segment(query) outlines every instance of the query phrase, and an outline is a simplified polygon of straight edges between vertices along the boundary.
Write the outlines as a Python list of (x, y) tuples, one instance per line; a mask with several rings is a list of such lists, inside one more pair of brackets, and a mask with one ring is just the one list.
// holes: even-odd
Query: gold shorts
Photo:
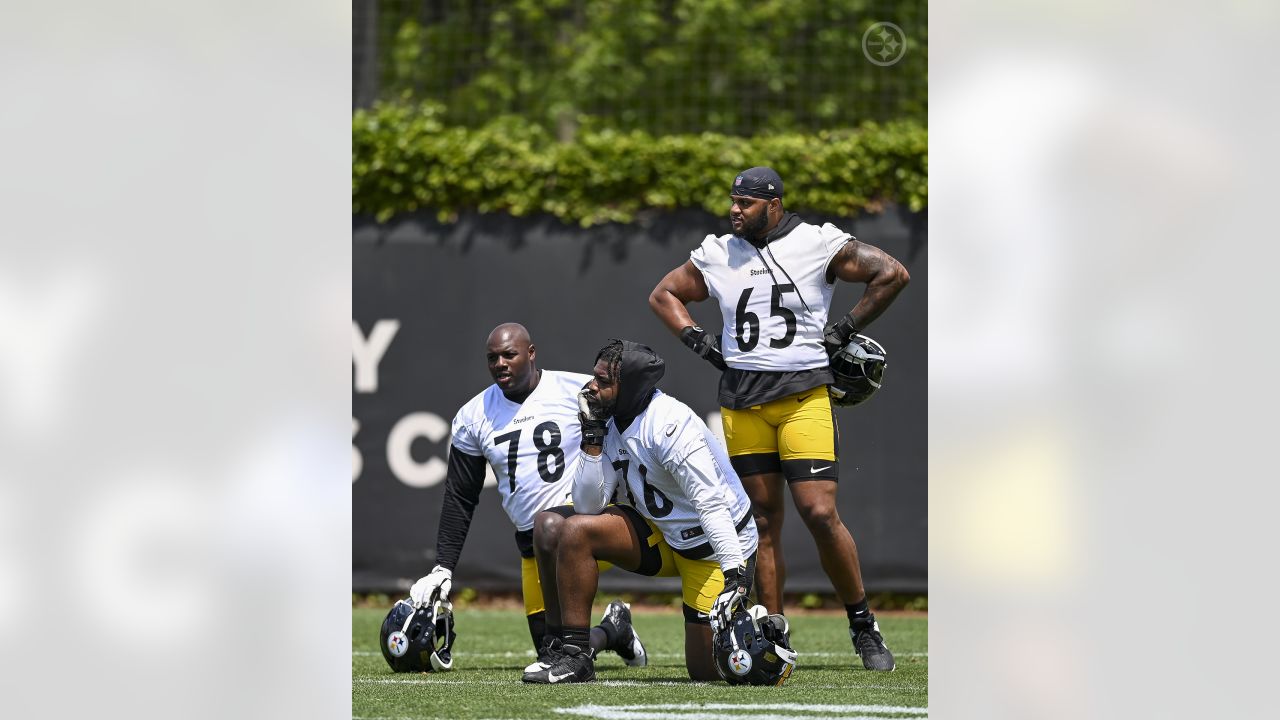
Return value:
[[(724, 579), (718, 561), (713, 557), (697, 560), (684, 557), (670, 547), (661, 532), (654, 523), (629, 506), (614, 505), (629, 522), (641, 545), (641, 565), (634, 572), (651, 577), (680, 577), (682, 581), (682, 597), (685, 608), (686, 621), (705, 623), (715, 600), (724, 587)], [(526, 615), (544, 611), (545, 607), (535, 558), (522, 558), (522, 586)], [(611, 563), (598, 561), (599, 571), (603, 572), (613, 567)], [(691, 617), (691, 609), (697, 613), (697, 618)]]
[(760, 405), (738, 410), (721, 408), (725, 438), (731, 462), (741, 477), (770, 472), (782, 472), (789, 481), (816, 479), (832, 480), (838, 477), (838, 430), (827, 391), (824, 386), (786, 396)]
[(646, 573), (654, 577), (681, 577), (683, 604), (688, 608), (692, 608), (703, 615), (708, 614), (715, 600), (724, 587), (724, 579), (718, 562), (714, 557), (697, 560), (687, 558), (674, 551), (665, 540), (661, 533), (651, 521), (644, 519), (652, 531), (649, 539), (653, 542), (653, 547), (661, 558), (661, 564), (656, 572)]
[(641, 547), (640, 565), (631, 572), (650, 577), (681, 577), (682, 597), (686, 622), (705, 623), (709, 621), (709, 613), (716, 599), (724, 587), (724, 579), (718, 562), (714, 556), (702, 559), (692, 559), (682, 555), (668, 544), (657, 525), (626, 504), (612, 506), (629, 524)]

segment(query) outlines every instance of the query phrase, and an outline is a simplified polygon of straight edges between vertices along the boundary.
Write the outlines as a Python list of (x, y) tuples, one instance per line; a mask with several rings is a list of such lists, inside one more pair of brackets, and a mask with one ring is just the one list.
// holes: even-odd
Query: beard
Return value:
[(744, 239), (751, 240), (762, 240), (769, 222), (769, 216), (767, 210), (759, 215), (754, 221), (744, 219), (742, 230), (742, 235)]
[(616, 394), (610, 403), (597, 402), (596, 404), (603, 417), (612, 417), (615, 415), (617, 407), (617, 397)]

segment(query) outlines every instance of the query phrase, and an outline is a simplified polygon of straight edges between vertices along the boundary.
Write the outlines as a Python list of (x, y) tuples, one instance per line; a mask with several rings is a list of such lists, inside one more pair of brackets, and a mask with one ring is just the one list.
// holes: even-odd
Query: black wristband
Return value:
[(584, 447), (603, 447), (607, 426), (607, 420), (597, 420), (584, 418), (580, 417), (582, 432), (581, 445)]
[(849, 314), (845, 314), (838, 321), (828, 324), (824, 330), (824, 343), (827, 347), (829, 353), (833, 353), (848, 343), (859, 331)]
[(859, 331), (851, 316), (846, 313), (836, 324), (837, 331), (841, 334), (842, 343), (848, 343)]

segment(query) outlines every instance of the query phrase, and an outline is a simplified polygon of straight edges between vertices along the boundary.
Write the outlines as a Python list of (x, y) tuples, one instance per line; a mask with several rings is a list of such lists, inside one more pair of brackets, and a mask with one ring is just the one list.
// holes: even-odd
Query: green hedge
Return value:
[(543, 212), (585, 227), (608, 222), (631, 222), (640, 210), (700, 207), (717, 215), (728, 211), (728, 189), (735, 174), (748, 166), (769, 165), (778, 171), (786, 183), (786, 204), (789, 209), (849, 217), (862, 210), (878, 211), (885, 201), (895, 201), (917, 211), (927, 207), (927, 130), (918, 123), (905, 121), (804, 134), (780, 134), (746, 138), (708, 133), (654, 137), (645, 133), (583, 128), (572, 142), (560, 143), (539, 126), (514, 117), (501, 118), (477, 129), (444, 126), (441, 106), (384, 104), (353, 114), (353, 214), (372, 215), (382, 222), (399, 213), (432, 208), (444, 222), (464, 211), (499, 212), (520, 216)]

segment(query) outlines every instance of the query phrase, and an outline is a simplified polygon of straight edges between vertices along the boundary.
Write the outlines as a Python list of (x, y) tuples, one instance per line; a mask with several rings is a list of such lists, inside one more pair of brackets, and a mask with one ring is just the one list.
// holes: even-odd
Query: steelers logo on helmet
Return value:
[(398, 657), (404, 656), (408, 648), (408, 640), (404, 632), (399, 631), (395, 631), (387, 638), (387, 646), (389, 651), (393, 656)]
[(887, 362), (887, 353), (882, 345), (873, 339), (859, 334), (832, 356), (830, 366), (835, 380), (829, 387), (832, 404), (839, 406), (854, 406), (867, 400), (881, 387)]
[(732, 685), (781, 685), (789, 678), (799, 656), (790, 646), (788, 621), (781, 615), (770, 615), (763, 606), (755, 606), (750, 609), (738, 609), (727, 625), (713, 632), (713, 655), (719, 676)]
[(452, 647), (456, 637), (451, 606), (446, 602), (435, 602), (428, 606), (417, 607), (407, 600), (398, 600), (384, 619), (379, 634), (381, 653), (391, 669), (396, 672), (423, 672), (448, 670), (452, 668)]

